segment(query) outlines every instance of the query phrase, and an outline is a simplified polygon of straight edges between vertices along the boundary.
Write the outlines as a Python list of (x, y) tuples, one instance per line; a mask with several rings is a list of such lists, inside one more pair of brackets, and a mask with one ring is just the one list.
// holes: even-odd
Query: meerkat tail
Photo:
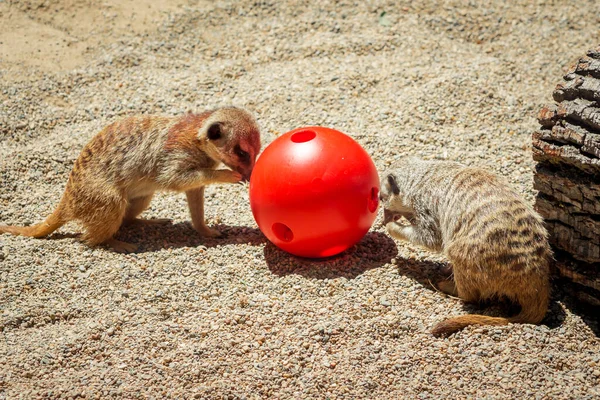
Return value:
[(536, 324), (542, 321), (546, 314), (548, 308), (549, 298), (549, 285), (547, 281), (539, 285), (538, 291), (518, 296), (518, 302), (521, 306), (521, 310), (517, 315), (508, 318), (500, 317), (493, 317), (474, 314), (455, 317), (443, 321), (439, 323), (433, 328), (432, 333), (436, 337), (449, 335), (458, 331), (470, 325), (488, 325), (497, 326), (506, 325), (509, 323), (527, 323)]
[(37, 238), (43, 237), (53, 232), (67, 222), (63, 217), (62, 217), (60, 207), (49, 216), (42, 222), (38, 224), (26, 227), (10, 226), (0, 225), (0, 233), (10, 233), (15, 235), (19, 235)]
[(449, 335), (463, 329), (468, 326), (473, 325), (496, 325), (494, 326), (506, 325), (511, 322), (508, 318), (498, 317), (492, 317), (481, 315), (465, 315), (447, 319), (437, 324), (430, 333), (436, 337)]

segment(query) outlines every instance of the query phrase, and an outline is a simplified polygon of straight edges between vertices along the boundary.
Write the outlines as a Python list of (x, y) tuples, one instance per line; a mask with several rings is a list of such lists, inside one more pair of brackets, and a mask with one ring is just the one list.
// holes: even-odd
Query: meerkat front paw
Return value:
[(241, 182), (243, 178), (241, 174), (235, 171), (229, 170), (218, 170), (214, 172), (218, 174), (217, 178), (220, 182), (227, 183), (236, 183)]
[(387, 231), (392, 237), (403, 240), (407, 240), (407, 238), (405, 234), (405, 230), (406, 226), (401, 225), (396, 222), (388, 222), (386, 225), (386, 229)]
[(398, 229), (398, 225), (396, 222), (390, 221), (392, 222), (388, 222), (385, 224), (386, 230), (388, 233), (392, 234), (392, 232), (394, 232)]
[(222, 233), (218, 230), (210, 228), (206, 226), (202, 226), (204, 227), (196, 228), (196, 230), (201, 236), (211, 238), (215, 238), (222, 237)]
[(451, 280), (441, 280), (437, 282), (435, 286), (441, 291), (446, 294), (454, 297), (458, 297), (458, 293), (454, 280), (449, 279)]

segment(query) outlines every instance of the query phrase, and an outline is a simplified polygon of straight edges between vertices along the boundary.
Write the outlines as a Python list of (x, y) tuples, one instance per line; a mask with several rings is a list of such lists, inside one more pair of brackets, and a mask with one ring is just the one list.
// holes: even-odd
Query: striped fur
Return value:
[[(454, 281), (441, 281), (438, 286), (447, 293), (456, 294), (465, 302), (477, 302), (489, 299), (507, 298), (521, 305), (521, 312), (509, 318), (498, 318), (479, 315), (466, 315), (448, 319), (438, 324), (431, 332), (436, 336), (450, 334), (469, 325), (504, 325), (510, 322), (521, 323), (539, 323), (546, 315), (549, 299), (549, 262), (551, 253), (542, 219), (509, 185), (497, 176), (481, 169), (466, 167), (454, 162), (407, 159), (390, 172), (384, 175), (382, 182), (382, 199), (384, 203), (387, 231), (394, 237), (414, 243), (445, 254), (453, 267)], [(406, 216), (411, 224), (405, 227), (395, 220), (400, 216)]]
[[(253, 117), (245, 110), (233, 107), (226, 107), (198, 114), (189, 114), (177, 117), (142, 116), (125, 118), (106, 127), (87, 144), (74, 164), (63, 197), (55, 211), (42, 223), (30, 227), (0, 226), (0, 232), (35, 237), (46, 236), (67, 222), (75, 220), (81, 222), (85, 230), (83, 238), (89, 245), (108, 244), (117, 251), (128, 252), (135, 250), (135, 246), (114, 240), (113, 236), (123, 223), (138, 221), (136, 217), (148, 207), (154, 193), (161, 190), (171, 190), (186, 193), (194, 227), (201, 234), (207, 236), (218, 236), (219, 232), (207, 227), (204, 220), (204, 185), (216, 183), (233, 183), (249, 178), (260, 148), (260, 136), (258, 127)], [(221, 163), (232, 169), (216, 170)]]

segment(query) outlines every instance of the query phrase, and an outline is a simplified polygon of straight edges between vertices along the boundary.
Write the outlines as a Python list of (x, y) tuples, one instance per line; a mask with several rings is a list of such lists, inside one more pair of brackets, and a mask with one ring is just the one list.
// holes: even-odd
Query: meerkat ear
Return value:
[(399, 195), (400, 191), (395, 178), (392, 174), (389, 174), (387, 177), (387, 181), (391, 192), (395, 195)]
[(207, 130), (207, 135), (208, 139), (212, 141), (220, 139), (222, 137), (222, 133), (221, 124), (219, 123), (212, 123)]

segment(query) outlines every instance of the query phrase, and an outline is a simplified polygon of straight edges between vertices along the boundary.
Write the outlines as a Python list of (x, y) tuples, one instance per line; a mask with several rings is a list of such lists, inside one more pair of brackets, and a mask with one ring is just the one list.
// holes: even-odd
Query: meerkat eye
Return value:
[(207, 135), (209, 140), (216, 140), (220, 139), (222, 135), (221, 131), (221, 127), (220, 124), (216, 123), (210, 126), (207, 131)]
[(249, 153), (245, 151), (238, 145), (237, 144), (234, 148), (234, 151), (235, 153), (243, 163), (249, 163), (250, 159), (250, 157)]

